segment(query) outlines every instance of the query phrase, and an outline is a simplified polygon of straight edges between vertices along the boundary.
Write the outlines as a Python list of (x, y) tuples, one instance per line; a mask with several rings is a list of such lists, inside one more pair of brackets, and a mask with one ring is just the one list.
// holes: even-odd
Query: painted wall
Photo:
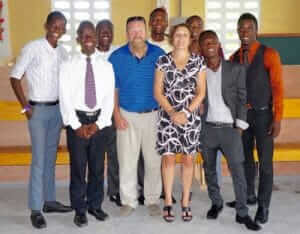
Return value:
[[(16, 56), (25, 43), (33, 39), (43, 36), (44, 32), (43, 25), (45, 21), (45, 18), (51, 8), (51, 0), (9, 0), (9, 16), (12, 53), (15, 57)], [(290, 0), (286, 1), (280, 0), (262, 0), (261, 17), (261, 28), (260, 32), (265, 33), (300, 33), (300, 26), (299, 22), (298, 11), (300, 8), (300, 0)], [(148, 20), (149, 14), (156, 5), (156, 0), (112, 0), (112, 20), (115, 26), (115, 37), (114, 44), (121, 44), (126, 40), (125, 35), (125, 23), (128, 16), (138, 15), (142, 15)], [(199, 14), (204, 17), (205, 7), (204, 0), (170, 0), (170, 18), (180, 16), (180, 12), (184, 16), (189, 16), (193, 14)]]
[(263, 33), (300, 33), (300, 27), (299, 20), (300, 0), (262, 0), (261, 7), (261, 17), (260, 32)]
[(33, 39), (40, 37), (44, 35), (44, 29), (43, 25), (49, 12), (51, 8), (51, 0), (9, 0), (8, 3), (9, 12), (10, 32), (11, 43), (12, 51), (12, 55), (16, 56), (24, 45), (24, 44)]

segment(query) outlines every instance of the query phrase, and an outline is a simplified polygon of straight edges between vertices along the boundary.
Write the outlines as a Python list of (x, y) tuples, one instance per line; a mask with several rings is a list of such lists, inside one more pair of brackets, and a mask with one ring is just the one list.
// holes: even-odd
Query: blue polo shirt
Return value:
[(155, 99), (154, 100), (153, 90), (155, 69), (155, 65), (158, 57), (164, 54), (164, 51), (160, 48), (146, 41), (147, 45), (147, 51), (144, 57), (140, 59), (132, 54), (129, 48), (129, 44), (127, 44), (114, 51), (109, 58), (109, 60), (112, 64), (114, 69), (115, 75), (115, 85), (119, 92), (119, 103), (120, 107), (130, 112), (141, 112), (153, 109), (159, 107)]

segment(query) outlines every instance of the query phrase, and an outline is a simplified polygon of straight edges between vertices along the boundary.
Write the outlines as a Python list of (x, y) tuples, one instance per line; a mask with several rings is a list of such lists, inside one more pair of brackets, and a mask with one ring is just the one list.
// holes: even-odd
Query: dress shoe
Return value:
[(61, 203), (57, 201), (53, 201), (49, 202), (45, 202), (44, 206), (43, 207), (43, 212), (46, 213), (52, 213), (56, 212), (61, 213), (71, 212), (72, 210), (73, 209), (69, 206), (64, 205)]
[(105, 221), (109, 217), (107, 213), (105, 213), (102, 209), (98, 208), (100, 209), (88, 209), (88, 213), (93, 216), (98, 220), (101, 221)]
[(42, 214), (40, 213), (32, 213), (30, 217), (33, 228), (34, 227), (38, 229), (41, 229), (46, 227), (47, 225), (46, 226), (46, 221)]
[[(251, 197), (253, 198), (248, 198), (247, 201), (247, 205), (255, 205), (257, 202), (257, 198), (255, 197)], [(230, 202), (226, 202), (226, 206), (231, 208), (235, 208), (236, 204), (236, 201), (232, 201)]]
[(120, 194), (119, 193), (115, 195), (109, 197), (110, 201), (115, 203), (117, 206), (121, 207), (122, 205), (120, 197)]
[(222, 210), (223, 209), (223, 205), (219, 206), (215, 205), (212, 205), (210, 209), (207, 213), (207, 219), (217, 219), (217, 218), (219, 214)]
[(138, 201), (139, 205), (144, 205), (145, 198), (144, 195), (140, 194), (139, 198), (138, 196)]
[(134, 208), (128, 205), (122, 205), (122, 207), (120, 209), (120, 216), (127, 217), (125, 216), (129, 216), (133, 213), (134, 209)]
[(247, 229), (255, 231), (257, 231), (261, 229), (261, 226), (252, 220), (250, 216), (248, 215), (244, 217), (242, 217), (238, 215), (236, 215), (236, 222), (242, 224), (244, 224), (245, 225)]
[(85, 213), (76, 213), (74, 219), (74, 223), (79, 227), (83, 227), (88, 225), (88, 221), (87, 217)]
[[(172, 203), (175, 204), (176, 204), (177, 201), (176, 200), (174, 196), (172, 194)], [(165, 200), (165, 195), (163, 193), (160, 195), (160, 199)]]
[(267, 208), (261, 207), (259, 206), (256, 213), (255, 217), (255, 221), (259, 223), (264, 224), (267, 222), (268, 222), (269, 210)]

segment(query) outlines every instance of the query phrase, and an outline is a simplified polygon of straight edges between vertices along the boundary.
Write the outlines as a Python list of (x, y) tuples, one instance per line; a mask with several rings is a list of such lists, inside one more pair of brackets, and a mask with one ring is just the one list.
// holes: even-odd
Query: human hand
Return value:
[(126, 119), (119, 113), (115, 113), (114, 115), (115, 127), (119, 130), (126, 130), (124, 129), (128, 128), (128, 123)]
[(89, 138), (88, 135), (88, 125), (82, 125), (82, 126), (75, 130), (76, 135), (79, 137), (87, 139)]
[(172, 113), (170, 117), (172, 122), (173, 122), (177, 125), (183, 125), (187, 123), (188, 122), (186, 114), (184, 112), (180, 111), (181, 112), (174, 112), (173, 115)]
[(279, 135), (281, 128), (281, 122), (279, 121), (273, 121), (271, 124), (270, 128), (269, 129), (268, 134), (273, 136), (275, 138)]

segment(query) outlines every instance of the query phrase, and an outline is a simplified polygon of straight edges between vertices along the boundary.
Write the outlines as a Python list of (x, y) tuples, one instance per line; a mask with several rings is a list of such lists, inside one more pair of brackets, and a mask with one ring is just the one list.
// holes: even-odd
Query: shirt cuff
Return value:
[(81, 123), (77, 120), (78, 121), (74, 121), (70, 123), (71, 128), (74, 130), (75, 130), (81, 127)]
[(103, 129), (104, 128), (112, 125), (112, 123), (110, 119), (109, 122), (107, 120), (106, 122), (102, 120), (97, 120), (96, 123), (97, 127), (98, 125), (99, 130)]
[(249, 126), (249, 124), (245, 121), (238, 119), (236, 119), (236, 126), (242, 129), (242, 130), (246, 130)]

